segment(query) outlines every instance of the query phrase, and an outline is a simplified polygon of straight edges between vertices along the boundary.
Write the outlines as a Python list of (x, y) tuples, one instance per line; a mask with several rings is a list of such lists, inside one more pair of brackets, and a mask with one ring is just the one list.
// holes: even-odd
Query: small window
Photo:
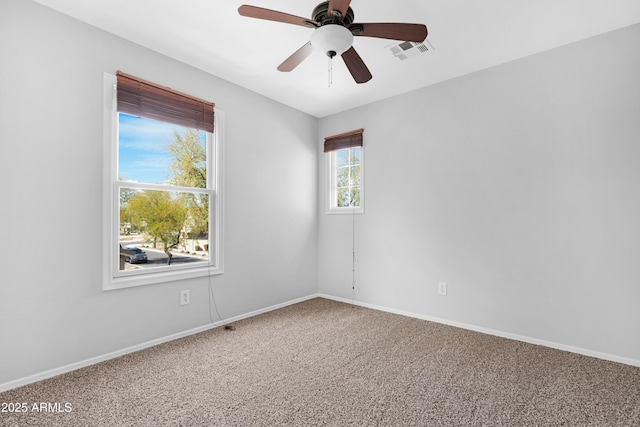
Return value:
[(325, 151), (328, 155), (328, 174), (329, 178), (328, 205), (327, 213), (364, 213), (364, 187), (363, 177), (364, 161), (362, 141), (362, 129), (349, 133), (325, 138)]
[[(221, 272), (220, 234), (221, 226), (219, 154), (214, 121), (219, 122), (211, 110), (211, 127), (206, 127), (179, 119), (168, 121), (161, 115), (150, 114), (146, 112), (131, 114), (131, 109), (121, 106), (122, 99), (113, 99), (105, 115), (105, 125), (110, 127), (108, 140), (109, 150), (104, 166), (110, 171), (110, 191), (104, 198), (112, 208), (108, 224), (105, 220), (105, 234), (109, 256), (105, 257), (105, 289), (121, 288), (213, 274)], [(105, 88), (105, 97), (121, 96), (112, 87), (110, 95)], [(115, 76), (106, 76), (110, 82)]]

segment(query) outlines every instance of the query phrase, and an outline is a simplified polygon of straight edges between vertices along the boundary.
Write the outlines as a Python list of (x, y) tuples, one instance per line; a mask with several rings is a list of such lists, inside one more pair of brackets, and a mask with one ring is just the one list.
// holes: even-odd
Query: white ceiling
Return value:
[(428, 41), (436, 49), (404, 60), (397, 59), (388, 48), (393, 41), (356, 36), (353, 45), (370, 69), (374, 79), (361, 85), (355, 83), (340, 58), (333, 61), (333, 84), (328, 87), (328, 57), (315, 52), (290, 73), (278, 72), (276, 67), (307, 41), (314, 30), (293, 25), (242, 17), (236, 11), (241, 4), (249, 4), (308, 18), (320, 0), (33, 0), (39, 3), (242, 86), (317, 117), (321, 117), (456, 77), (640, 22), (640, 0), (369, 0), (351, 0), (356, 22), (410, 22), (426, 24), (429, 32)]

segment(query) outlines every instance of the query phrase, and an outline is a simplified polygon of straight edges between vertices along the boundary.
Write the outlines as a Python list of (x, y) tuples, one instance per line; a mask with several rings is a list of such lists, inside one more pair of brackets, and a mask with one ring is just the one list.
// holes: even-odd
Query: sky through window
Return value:
[[(160, 184), (166, 183), (171, 177), (172, 173), (169, 167), (171, 162), (171, 156), (167, 149), (167, 147), (174, 137), (174, 131), (184, 135), (188, 128), (164, 122), (134, 116), (119, 112), (118, 117), (119, 134), (118, 155), (118, 177), (124, 181)], [(202, 145), (206, 147), (206, 135), (205, 131), (200, 131)]]

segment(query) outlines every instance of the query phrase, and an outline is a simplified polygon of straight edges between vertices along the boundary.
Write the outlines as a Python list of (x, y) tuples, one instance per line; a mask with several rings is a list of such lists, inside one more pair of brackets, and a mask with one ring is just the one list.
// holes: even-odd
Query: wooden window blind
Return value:
[(158, 120), (178, 125), (210, 132), (214, 131), (214, 110), (215, 104), (139, 78), (117, 71), (117, 109), (121, 112), (141, 117)]
[(342, 149), (354, 147), (359, 146), (363, 146), (363, 128), (327, 137), (325, 137), (324, 148), (325, 153)]

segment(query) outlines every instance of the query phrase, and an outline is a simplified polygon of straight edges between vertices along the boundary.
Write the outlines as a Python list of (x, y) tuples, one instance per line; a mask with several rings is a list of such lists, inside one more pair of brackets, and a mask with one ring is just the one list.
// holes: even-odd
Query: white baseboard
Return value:
[(640, 367), (640, 360), (621, 357), (613, 355), (519, 335), (490, 329), (420, 314), (399, 310), (339, 297), (318, 293), (250, 312), (227, 319), (223, 322), (219, 321), (178, 333), (149, 341), (112, 352), (73, 363), (57, 368), (12, 381), (0, 384), (0, 392), (6, 391), (92, 365), (161, 344), (209, 330), (227, 324), (255, 316), (318, 297), (356, 305), (372, 309), (410, 317), (483, 333), (574, 353), (633, 366)]
[(202, 326), (142, 343), (102, 355), (76, 362), (57, 368), (42, 372), (26, 377), (0, 384), (0, 392), (6, 391), (56, 376), (105, 361), (161, 344), (209, 330), (230, 323), (255, 316), (261, 314), (318, 297), (317, 293), (308, 296), (289, 301), (230, 318)]
[(640, 367), (640, 360), (632, 359), (595, 351), (552, 342), (515, 334), (448, 320), (420, 314), (398, 310), (345, 298), (342, 298), (324, 294), (318, 294), (317, 296), (323, 298), (360, 306), (372, 309), (424, 320), (447, 325), (505, 338), (556, 349), (578, 354), (633, 366)]

